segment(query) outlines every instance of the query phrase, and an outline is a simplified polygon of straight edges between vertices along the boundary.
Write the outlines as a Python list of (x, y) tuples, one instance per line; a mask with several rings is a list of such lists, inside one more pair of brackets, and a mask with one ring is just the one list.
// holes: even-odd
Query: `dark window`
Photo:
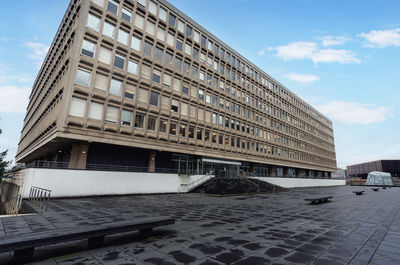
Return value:
[(160, 83), (161, 79), (160, 75), (155, 73), (153, 73), (152, 77), (152, 81), (158, 83)]
[(182, 86), (182, 93), (187, 94), (189, 93), (189, 88), (184, 86)]
[(185, 61), (184, 64), (184, 73), (186, 74), (190, 74), (190, 67), (189, 63)]
[(189, 37), (192, 35), (192, 27), (188, 25), (186, 27), (186, 36)]
[(132, 99), (134, 99), (134, 94), (127, 92), (125, 92), (124, 97), (130, 99), (134, 100)]
[(173, 135), (176, 135), (176, 130), (177, 124), (176, 123), (172, 123), (171, 121), (170, 125), (170, 129), (169, 133)]
[(193, 48), (193, 57), (194, 59), (198, 59), (198, 49), (194, 48)]
[(221, 59), (225, 59), (224, 58), (225, 51), (222, 49), (220, 49), (220, 55)]
[(182, 51), (182, 41), (181, 43), (178, 39), (176, 42), (176, 48), (181, 51)]
[(202, 140), (202, 129), (197, 129), (197, 140)]
[(108, 3), (107, 10), (115, 14), (117, 14), (118, 9), (118, 5), (113, 1), (108, 1)]
[(230, 62), (230, 53), (227, 52), (226, 55), (226, 61), (229, 62)]
[(114, 66), (121, 69), (124, 69), (125, 58), (121, 56), (117, 55), (115, 55), (114, 62)]
[(181, 124), (180, 127), (179, 135), (185, 137), (186, 135), (186, 125)]
[(167, 120), (164, 119), (160, 119), (159, 127), (159, 131), (163, 133), (166, 133), (167, 124)]
[(156, 61), (158, 61), (162, 63), (163, 50), (157, 47), (155, 49), (155, 57)]
[(135, 122), (135, 127), (138, 128), (143, 128), (144, 126), (144, 115), (142, 114), (137, 113), (136, 115)]
[(158, 102), (159, 94), (154, 92), (151, 92), (150, 99), (150, 104), (154, 106), (158, 106)]
[(173, 27), (175, 27), (175, 25), (176, 17), (172, 14), (170, 12), (169, 17), (169, 25)]
[(218, 56), (219, 48), (219, 46), (218, 45), (214, 45), (214, 53), (217, 57)]
[(144, 45), (144, 54), (151, 57), (152, 55), (152, 44), (147, 42), (145, 42)]
[(203, 34), (201, 38), (201, 45), (202, 47), (206, 47), (206, 38)]
[(172, 54), (166, 53), (166, 59), (165, 64), (168, 66), (172, 66), (172, 58), (173, 58)]
[(194, 138), (194, 127), (190, 126), (189, 125), (188, 137), (190, 138)]
[(148, 120), (147, 129), (150, 130), (155, 130), (156, 126), (156, 122), (157, 118), (153, 116), (149, 116)]
[(171, 105), (171, 110), (172, 112), (176, 112), (177, 114), (178, 110), (178, 106), (176, 105)]

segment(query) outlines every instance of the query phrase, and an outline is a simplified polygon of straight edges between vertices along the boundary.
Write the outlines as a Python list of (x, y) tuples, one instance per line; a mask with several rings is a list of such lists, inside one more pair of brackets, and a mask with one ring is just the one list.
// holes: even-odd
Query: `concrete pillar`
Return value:
[(150, 151), (149, 154), (148, 168), (148, 172), (155, 172), (155, 165), (156, 155), (156, 151)]
[(87, 153), (89, 148), (89, 144), (87, 143), (75, 143), (73, 144), (72, 145), (72, 149), (69, 164), (69, 168), (78, 169), (85, 169), (86, 167), (87, 157)]

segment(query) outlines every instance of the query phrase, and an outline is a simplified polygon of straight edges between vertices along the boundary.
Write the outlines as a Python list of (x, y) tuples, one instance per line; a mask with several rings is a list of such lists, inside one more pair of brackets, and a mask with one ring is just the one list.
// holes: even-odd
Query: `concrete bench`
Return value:
[(313, 204), (318, 204), (328, 202), (331, 198), (332, 200), (333, 196), (329, 196), (325, 197), (311, 198), (306, 198), (305, 201), (310, 201), (312, 205)]
[(128, 232), (139, 230), (140, 236), (142, 237), (146, 237), (151, 235), (153, 228), (166, 225), (174, 224), (175, 220), (170, 218), (162, 217), (157, 217), (153, 218), (148, 218), (132, 221), (126, 221), (108, 224), (104, 224), (81, 227), (73, 227), (66, 229), (61, 229), (39, 232), (33, 232), (28, 234), (4, 237), (0, 239), (0, 253), (14, 251), (13, 262), (18, 263), (22, 263), (29, 262), (33, 257), (35, 247), (39, 247), (77, 240), (88, 239), (88, 248), (97, 248), (102, 246), (106, 235)]
[(357, 195), (363, 195), (365, 191), (363, 190), (361, 191), (353, 191), (353, 193), (355, 193)]
[(379, 191), (379, 188), (370, 188), (374, 191)]

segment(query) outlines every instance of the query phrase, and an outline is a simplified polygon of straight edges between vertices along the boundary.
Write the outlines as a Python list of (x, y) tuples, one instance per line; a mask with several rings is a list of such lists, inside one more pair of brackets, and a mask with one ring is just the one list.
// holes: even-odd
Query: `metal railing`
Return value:
[(30, 190), (29, 196), (29, 200), (36, 206), (41, 210), (45, 211), (43, 212), (47, 211), (48, 202), (50, 199), (51, 194), (51, 190), (46, 189), (38, 187), (32, 186)]
[(238, 171), (232, 171), (234, 177), (235, 177), (246, 180), (246, 181), (255, 186), (256, 186), (257, 190), (257, 193), (261, 192), (260, 191), (259, 184), (256, 183), (250, 180), (247, 176), (243, 176), (244, 174), (244, 172), (242, 171), (236, 172)]
[(185, 192), (189, 192), (200, 185), (204, 183), (210, 179), (216, 176), (214, 175), (209, 174), (209, 175), (202, 176), (201, 178), (197, 179), (196, 180), (192, 182), (187, 184), (185, 183), (181, 184), (179, 188), (179, 192), (183, 193)]

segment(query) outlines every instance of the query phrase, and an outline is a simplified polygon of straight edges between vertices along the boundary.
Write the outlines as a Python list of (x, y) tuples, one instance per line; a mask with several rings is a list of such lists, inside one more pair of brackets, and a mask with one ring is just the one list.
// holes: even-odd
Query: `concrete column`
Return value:
[(150, 151), (149, 154), (148, 168), (148, 172), (155, 172), (155, 165), (156, 155), (156, 151)]
[(75, 143), (73, 144), (72, 145), (72, 149), (69, 164), (69, 168), (78, 169), (85, 169), (86, 167), (87, 157), (87, 153), (89, 148), (89, 144), (87, 143)]

